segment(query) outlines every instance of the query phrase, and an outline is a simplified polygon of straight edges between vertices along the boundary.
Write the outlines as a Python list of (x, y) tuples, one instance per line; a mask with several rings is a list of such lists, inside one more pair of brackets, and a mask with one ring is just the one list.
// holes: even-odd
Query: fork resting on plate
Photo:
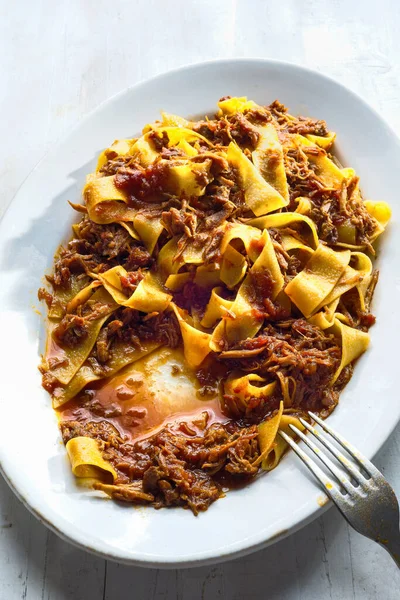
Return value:
[(279, 433), (301, 459), (322, 485), (326, 493), (336, 505), (351, 526), (361, 534), (377, 542), (388, 551), (400, 569), (400, 562), (399, 505), (394, 491), (378, 469), (357, 450), (316, 415), (309, 412), (310, 417), (323, 428), (352, 458), (354, 462), (350, 460), (324, 435), (303, 419), (299, 419), (306, 430), (327, 448), (330, 452), (340, 463), (346, 473), (342, 472), (332, 461), (314, 442), (311, 437), (306, 435), (295, 426), (290, 425), (291, 430), (313, 451), (332, 474), (333, 478), (329, 478), (313, 459), (289, 436), (281, 430)]

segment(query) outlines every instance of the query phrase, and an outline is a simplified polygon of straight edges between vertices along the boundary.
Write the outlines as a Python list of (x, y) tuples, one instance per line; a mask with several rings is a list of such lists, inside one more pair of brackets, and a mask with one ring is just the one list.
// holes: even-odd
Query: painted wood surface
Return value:
[[(102, 101), (131, 84), (180, 65), (220, 57), (271, 57), (312, 67), (338, 79), (363, 96), (382, 113), (400, 135), (400, 4), (394, 0), (285, 0), (278, 3), (265, 0), (115, 0), (109, 3), (104, 0), (21, 0), (13, 2), (0, 0), (0, 147), (1, 215), (28, 173), (55, 141)], [(217, 566), (187, 570), (161, 571), (127, 567), (93, 557), (63, 542), (35, 520), (13, 495), (4, 481), (0, 479), (0, 600), (127, 600), (217, 599), (286, 600), (394, 600), (400, 598), (400, 577), (386, 552), (350, 529), (335, 508), (294, 535), (259, 553)], [(398, 428), (375, 460), (400, 496), (400, 427)]]

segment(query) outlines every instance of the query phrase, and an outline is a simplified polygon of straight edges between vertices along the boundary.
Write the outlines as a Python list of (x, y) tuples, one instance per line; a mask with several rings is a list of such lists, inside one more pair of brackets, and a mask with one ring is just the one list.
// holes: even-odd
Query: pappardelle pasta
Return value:
[(373, 267), (374, 243), (391, 218), (387, 203), (363, 199), (355, 170), (341, 166), (332, 151), (336, 136), (321, 120), (292, 116), (278, 100), (265, 107), (243, 97), (220, 99), (216, 116), (195, 121), (163, 112), (161, 120), (145, 126), (141, 137), (117, 140), (99, 156), (96, 171), (88, 176), (81, 204), (70, 204), (82, 217), (73, 227), (73, 239), (56, 253), (53, 272), (47, 278), (52, 290), (41, 288), (38, 295), (48, 306), (48, 341), (40, 368), (45, 389), (51, 394), (74, 475), (115, 499), (140, 504), (189, 507), (196, 515), (233, 486), (251, 480), (261, 471), (275, 468), (288, 448), (278, 430), (291, 434), (290, 423), (304, 429), (299, 420), (311, 410), (326, 418), (338, 403), (339, 393), (351, 377), (355, 360), (369, 347), (368, 328), (376, 321), (369, 308), (379, 273)]

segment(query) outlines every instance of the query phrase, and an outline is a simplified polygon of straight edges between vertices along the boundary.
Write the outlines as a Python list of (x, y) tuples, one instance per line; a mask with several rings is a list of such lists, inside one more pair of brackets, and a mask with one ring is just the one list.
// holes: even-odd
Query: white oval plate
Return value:
[(73, 213), (66, 200), (77, 201), (87, 173), (94, 169), (96, 155), (114, 139), (138, 134), (144, 124), (158, 118), (160, 109), (186, 116), (214, 113), (218, 98), (227, 95), (246, 95), (260, 104), (267, 104), (277, 98), (295, 113), (323, 118), (338, 135), (338, 147), (342, 164), (354, 167), (360, 176), (365, 197), (387, 200), (393, 207), (393, 221), (384, 237), (379, 264), (381, 275), (374, 302), (377, 324), (373, 327), (371, 347), (358, 363), (354, 375), (329, 422), (371, 458), (389, 435), (400, 417), (400, 400), (398, 390), (399, 353), (398, 348), (400, 285), (399, 275), (400, 251), (398, 184), (400, 149), (398, 140), (382, 119), (362, 100), (344, 87), (320, 74), (294, 65), (264, 60), (227, 60), (185, 67), (132, 87), (102, 105), (79, 125), (42, 160), (20, 189), (0, 225), (1, 286), (0, 293), (2, 347), (1, 360), (0, 460), (3, 473), (16, 494), (35, 515), (58, 534), (81, 547), (106, 557), (137, 565), (164, 567), (198, 565), (232, 558), (265, 546), (295, 530), (320, 514), (322, 493), (293, 454), (287, 455), (276, 470), (213, 504), (207, 512), (195, 518), (190, 511), (125, 507), (99, 497), (77, 485), (72, 475), (47, 393), (42, 389), (37, 365), (44, 338), (44, 321), (33, 309), (37, 306), (36, 293), (45, 271), (51, 269), (53, 254), (61, 240), (69, 236)]

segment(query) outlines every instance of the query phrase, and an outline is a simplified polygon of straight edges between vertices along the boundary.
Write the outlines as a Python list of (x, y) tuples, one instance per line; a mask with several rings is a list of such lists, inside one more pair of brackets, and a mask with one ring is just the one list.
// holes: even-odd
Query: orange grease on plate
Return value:
[(181, 349), (161, 348), (124, 369), (112, 378), (89, 384), (84, 391), (58, 411), (60, 420), (99, 421), (106, 419), (131, 440), (136, 440), (155, 432), (168, 422), (190, 420), (205, 410), (208, 414), (208, 425), (216, 421), (225, 422), (229, 419), (222, 413), (220, 406), (220, 393), (217, 388), (213, 393), (202, 396), (200, 392), (201, 387), (193, 371), (186, 364)]

